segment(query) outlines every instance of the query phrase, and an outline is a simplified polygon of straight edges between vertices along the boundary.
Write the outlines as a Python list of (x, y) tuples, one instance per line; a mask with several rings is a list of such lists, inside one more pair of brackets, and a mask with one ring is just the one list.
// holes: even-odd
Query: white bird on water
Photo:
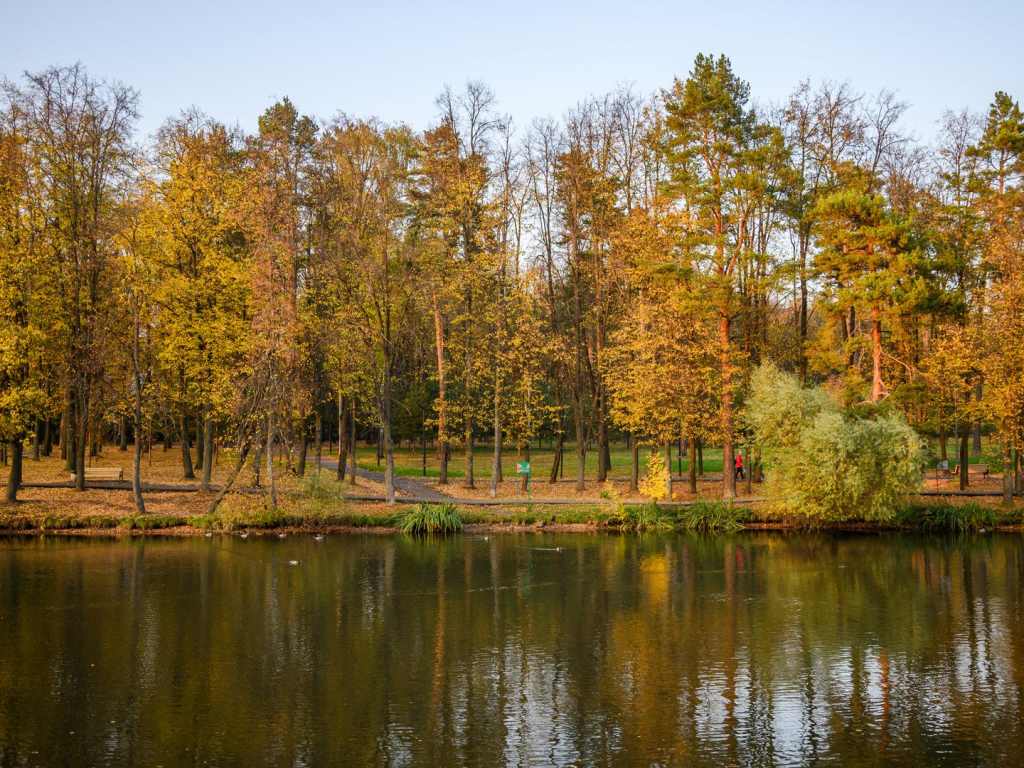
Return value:
[(289, 560), (289, 564), (292, 565), (297, 565), (301, 562), (298, 560)]
[(287, 534), (283, 533), (281, 533), (280, 535), (279, 533), (279, 538), (283, 539), (286, 538)]
[(205, 534), (207, 538), (212, 538), (213, 536), (212, 532), (208, 532)]
[(316, 535), (315, 538), (316, 541), (320, 541), (324, 539), (324, 536), (322, 535)]
[(244, 539), (248, 538), (249, 534), (248, 532), (244, 532), (239, 536)]

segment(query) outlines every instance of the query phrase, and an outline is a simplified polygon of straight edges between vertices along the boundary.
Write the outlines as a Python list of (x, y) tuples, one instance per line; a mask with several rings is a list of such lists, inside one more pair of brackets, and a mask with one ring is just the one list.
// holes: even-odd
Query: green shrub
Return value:
[(641, 506), (628, 506), (622, 509), (620, 516), (620, 527), (624, 530), (633, 530), (639, 532), (659, 531), (670, 530), (674, 528), (676, 520), (671, 511), (652, 502)]
[(782, 373), (772, 366), (762, 366), (754, 373), (745, 423), (752, 428), (768, 467), (769, 489), (787, 511), (822, 520), (893, 520), (904, 495), (919, 490), (925, 443), (898, 412), (879, 415), (879, 408), (868, 409), (866, 418), (842, 411), (822, 390), (801, 388), (795, 376)]
[(754, 434), (765, 460), (770, 462), (781, 454), (791, 451), (799, 445), (803, 431), (812, 424), (820, 413), (839, 410), (824, 390), (802, 388), (796, 375), (784, 373), (771, 363), (759, 366), (751, 376), (750, 394), (746, 406), (744, 420), (746, 425)]
[(680, 527), (686, 530), (731, 532), (740, 530), (744, 527), (743, 522), (747, 517), (747, 511), (741, 508), (719, 502), (697, 501), (682, 509), (679, 516)]
[(462, 519), (457, 507), (452, 502), (444, 502), (436, 504), (430, 504), (422, 502), (396, 515), (394, 526), (401, 533), (452, 533), (460, 531), (463, 525)]

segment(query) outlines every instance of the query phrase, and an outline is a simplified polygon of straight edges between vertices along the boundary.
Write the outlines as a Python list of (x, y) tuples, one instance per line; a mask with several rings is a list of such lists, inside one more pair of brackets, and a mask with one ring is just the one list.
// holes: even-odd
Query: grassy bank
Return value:
[(98, 514), (87, 512), (40, 513), (17, 506), (0, 507), (0, 533), (88, 532), (131, 535), (154, 533), (188, 535), (250, 531), (335, 532), (367, 531), (418, 533), (453, 533), (468, 529), (512, 530), (539, 529), (650, 533), (676, 531), (732, 532), (744, 529), (917, 531), (943, 533), (964, 533), (986, 530), (1021, 530), (1022, 509), (1006, 509), (976, 502), (915, 501), (905, 506), (891, 521), (815, 521), (796, 515), (782, 514), (765, 505), (732, 506), (716, 502), (701, 502), (685, 507), (593, 505), (550, 507), (460, 507), (451, 503), (410, 505), (394, 508), (380, 504), (353, 502), (326, 497), (298, 497), (284, 500), (275, 510), (267, 507), (263, 498), (232, 497), (214, 514)]

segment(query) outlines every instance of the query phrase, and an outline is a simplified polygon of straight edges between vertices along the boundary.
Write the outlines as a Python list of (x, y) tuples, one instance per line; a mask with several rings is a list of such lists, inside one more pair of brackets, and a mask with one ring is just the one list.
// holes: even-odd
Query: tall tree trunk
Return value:
[(347, 411), (347, 404), (346, 399), (339, 391), (338, 398), (338, 450), (337, 481), (341, 482), (345, 479), (347, 456), (347, 445), (348, 437), (346, 425)]
[(439, 441), (440, 461), (439, 485), (448, 485), (448, 470), (450, 455), (450, 443), (446, 440)]
[(732, 384), (732, 370), (730, 352), (730, 328), (731, 324), (727, 305), (720, 308), (719, 338), (720, 348), (721, 391), (721, 426), (723, 446), (723, 483), (722, 498), (728, 501), (736, 496), (735, 477), (732, 471), (734, 460)]
[(872, 306), (871, 314), (872, 318), (872, 341), (873, 369), (871, 395), (871, 403), (878, 403), (882, 398), (883, 391), (882, 372), (882, 327), (879, 302), (875, 301)]
[(464, 486), (471, 489), (475, 487), (474, 476), (474, 450), (472, 408), (471, 402), (472, 394), (471, 386), (472, 376), (472, 361), (471, 357), (467, 352), (465, 392), (466, 403), (464, 436), (465, 442), (465, 465)]
[(128, 422), (127, 416), (122, 415), (120, 419), (119, 450), (122, 452), (127, 452), (127, 444)]
[(700, 438), (697, 444), (698, 473), (701, 478), (705, 476), (703, 461), (703, 455), (704, 439)]
[(75, 415), (75, 400), (73, 391), (69, 389), (67, 402), (62, 416), (60, 441), (62, 457), (65, 461), (65, 471), (76, 472), (76, 454), (73, 448), (77, 422)]
[(43, 455), (50, 457), (52, 452), (52, 422), (49, 416), (44, 421)]
[(806, 347), (808, 327), (808, 299), (807, 276), (807, 258), (809, 233), (807, 233), (805, 227), (801, 226), (799, 237), (800, 259), (800, 273), (799, 277), (800, 289), (799, 332), (799, 359), (798, 367), (799, 379), (801, 386), (805, 386), (807, 377), (807, 362)]
[(608, 433), (607, 428), (607, 422), (604, 413), (604, 401), (603, 383), (599, 381), (598, 390), (597, 407), (599, 420), (597, 432), (598, 462), (598, 470), (597, 479), (601, 484), (607, 480), (609, 467), (608, 466), (609, 454), (607, 450)]
[(444, 366), (444, 339), (442, 319), (438, 307), (436, 294), (433, 298), (433, 312), (435, 327), (435, 339), (437, 358), (438, 384), (439, 388), (438, 409), (438, 457), (441, 463), (439, 485), (448, 485), (448, 462), (450, 454), (450, 450), (447, 432), (447, 415), (446, 384)]
[(500, 402), (500, 391), (496, 386), (494, 404), (494, 447), (490, 485), (490, 492), (491, 498), (497, 498), (498, 485), (502, 479), (502, 432)]
[(267, 420), (266, 447), (265, 446), (266, 458), (266, 464), (267, 478), (269, 486), (269, 496), (272, 509), (276, 509), (277, 505), (276, 488), (274, 472), (274, 434), (273, 423), (274, 425), (273, 410), (268, 413)]
[(33, 431), (32, 456), (32, 461), (40, 461), (42, 423), (42, 419), (36, 418)]
[(564, 433), (559, 431), (557, 439), (552, 467), (548, 483), (553, 484), (557, 482), (563, 459), (564, 445)]
[(1003, 479), (1002, 486), (1003, 494), (1002, 498), (1003, 504), (1009, 506), (1013, 504), (1013, 474), (1014, 470), (1013, 463), (1013, 443), (1009, 438), (1005, 438), (1002, 451)]
[(745, 474), (745, 493), (749, 496), (752, 490), (752, 485), (754, 474), (754, 468), (750, 453), (750, 447), (748, 443), (743, 449), (743, 453)]
[(307, 459), (308, 451), (307, 418), (303, 418), (299, 420), (298, 428), (299, 436), (299, 451), (297, 459), (296, 474), (301, 477), (304, 476)]
[[(584, 433), (582, 413), (582, 403), (578, 403), (578, 407), (577, 412), (574, 416), (576, 436), (577, 473), (576, 488), (579, 491), (585, 491), (585, 467), (586, 445)], [(578, 400), (581, 395), (576, 398)]]
[(203, 422), (203, 440), (204, 448), (202, 452), (203, 458), (201, 484), (201, 490), (205, 493), (210, 491), (214, 453), (213, 448), (213, 420), (211, 410), (212, 409), (208, 408)]
[[(971, 451), (971, 455), (977, 456), (982, 454), (981, 430), (982, 425), (980, 420), (973, 423), (973, 438)], [(983, 395), (983, 386), (982, 382), (978, 382), (975, 389), (976, 402), (980, 403)]]
[(966, 490), (969, 484), (969, 478), (968, 463), (969, 459), (968, 448), (968, 442), (970, 431), (970, 423), (965, 420), (961, 422), (960, 429), (958, 470), (959, 474), (959, 487), (961, 491)]
[(638, 491), (639, 473), (639, 441), (636, 435), (633, 435), (631, 441), (631, 463), (630, 490), (635, 492)]
[[(196, 464), (196, 468), (202, 469), (204, 463), (204, 452), (205, 448), (203, 436), (204, 422), (197, 416), (194, 421), (195, 425)], [(200, 408), (200, 414), (204, 409)]]
[(672, 500), (673, 488), (673, 481), (671, 469), (671, 440), (667, 439), (663, 441), (663, 446), (666, 470), (665, 479), (667, 498), (668, 502)]
[(322, 468), (322, 449), (323, 427), (322, 405), (318, 401), (315, 411), (315, 432), (314, 436), (315, 454), (315, 464), (318, 475)]
[(10, 440), (10, 470), (6, 489), (5, 500), (7, 504), (14, 504), (17, 500), (17, 494), (23, 478), (23, 443), (24, 435), (20, 434)]
[(697, 491), (697, 463), (696, 459), (698, 450), (695, 437), (691, 435), (689, 439), (690, 454), (689, 465), (689, 485), (691, 494), (696, 495)]
[(468, 426), (465, 435), (465, 469), (464, 484), (466, 488), (475, 488), (474, 477), (474, 441), (471, 426)]
[(386, 340), (383, 402), (382, 403), (382, 417), (381, 432), (384, 444), (385, 460), (385, 490), (386, 502), (389, 506), (395, 504), (394, 467), (394, 453), (391, 429), (392, 405), (392, 392), (390, 346), (390, 342)]
[(181, 437), (181, 445), (183, 474), (185, 479), (194, 479), (195, 477), (191, 454), (190, 437), (187, 413), (182, 409), (179, 416), (179, 429)]
[(80, 387), (78, 400), (76, 404), (77, 432), (74, 444), (74, 454), (76, 478), (75, 489), (80, 492), (85, 491), (85, 473), (89, 415), (88, 398), (84, 387)]
[(356, 435), (356, 399), (354, 395), (350, 398), (349, 440), (349, 445), (351, 453), (351, 461), (350, 484), (356, 485), (357, 456)]
[[(143, 447), (142, 432), (142, 378), (137, 371), (135, 377), (133, 419), (134, 435), (132, 477), (132, 486), (134, 502), (138, 514), (146, 514), (146, 510), (141, 485), (141, 460)], [(138, 342), (136, 338), (136, 356), (138, 353)], [(127, 427), (126, 421), (122, 421), (122, 427)]]
[(948, 462), (947, 445), (948, 440), (946, 424), (943, 422), (940, 426), (940, 432), (939, 436), (940, 446), (940, 461)]
[[(605, 424), (604, 431), (604, 446), (601, 452), (604, 456), (604, 466), (607, 475), (611, 475), (611, 438), (608, 434), (608, 429), (607, 424)], [(606, 416), (604, 420), (608, 420)]]

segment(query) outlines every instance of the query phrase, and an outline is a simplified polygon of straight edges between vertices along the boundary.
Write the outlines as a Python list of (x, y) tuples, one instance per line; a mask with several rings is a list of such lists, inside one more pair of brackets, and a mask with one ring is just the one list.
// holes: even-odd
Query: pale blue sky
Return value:
[(455, 2), (231, 2), (184, 0), (173, 3), (73, 0), (0, 0), (0, 72), (11, 77), (55, 63), (84, 62), (93, 74), (120, 79), (141, 90), (142, 130), (150, 133), (167, 116), (193, 103), (221, 120), (254, 130), (257, 116), (278, 97), (289, 95), (302, 112), (324, 117), (338, 110), (426, 127), (434, 115), (433, 98), (447, 82), (458, 89), (468, 79), (483, 79), (498, 93), (499, 107), (523, 127), (535, 116), (558, 115), (583, 98), (630, 81), (644, 92), (668, 85), (674, 75), (685, 76), (697, 52), (726, 53), (759, 100), (782, 100), (803, 77), (850, 80), (856, 88), (873, 92), (887, 85), (913, 104), (908, 123), (926, 137), (944, 107), (984, 109), (998, 88), (1024, 100), (1024, 2), (978, 0), (968, 3), (878, 1), (833, 3), (819, 2), (568, 2), (525, 0), (519, 3)]

